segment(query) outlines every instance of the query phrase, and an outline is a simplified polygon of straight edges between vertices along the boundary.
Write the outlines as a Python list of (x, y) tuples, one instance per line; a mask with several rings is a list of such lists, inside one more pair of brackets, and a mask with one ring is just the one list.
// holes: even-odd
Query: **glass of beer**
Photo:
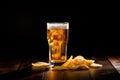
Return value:
[(69, 23), (67, 22), (48, 22), (47, 25), (47, 37), (49, 48), (49, 63), (54, 66), (57, 65), (63, 64), (67, 59), (67, 47), (68, 39)]

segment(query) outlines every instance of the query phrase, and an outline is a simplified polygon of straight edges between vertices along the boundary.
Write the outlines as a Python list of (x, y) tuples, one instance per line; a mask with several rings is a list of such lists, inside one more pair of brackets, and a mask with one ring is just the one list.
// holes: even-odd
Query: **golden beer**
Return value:
[(64, 23), (47, 23), (47, 38), (49, 46), (49, 61), (52, 63), (64, 63), (66, 61), (67, 57), (67, 50), (68, 36), (68, 23), (66, 22)]

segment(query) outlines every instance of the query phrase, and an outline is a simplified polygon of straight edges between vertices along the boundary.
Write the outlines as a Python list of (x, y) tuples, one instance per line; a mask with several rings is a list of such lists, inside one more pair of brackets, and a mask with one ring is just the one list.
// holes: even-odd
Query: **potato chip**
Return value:
[(36, 67), (45, 66), (49, 66), (49, 63), (43, 62), (36, 62), (31, 64)]
[(69, 70), (75, 70), (79, 69), (79, 66), (81, 65), (71, 65), (67, 67)]
[(71, 57), (63, 64), (61, 65), (64, 66), (68, 66), (71, 62), (73, 58), (73, 56), (69, 56)]
[(83, 56), (79, 55), (80, 56), (77, 56), (73, 59), (85, 60), (85, 58)]
[(84, 60), (84, 64), (88, 66), (89, 66), (95, 62), (94, 60)]
[(74, 64), (78, 65), (83, 64), (84, 64), (84, 60), (74, 59)]
[(86, 64), (81, 64), (79, 67), (79, 69), (84, 70), (89, 69), (89, 66), (85, 65)]
[(43, 71), (50, 68), (50, 67), (49, 63), (43, 62), (34, 62), (36, 63), (32, 63), (32, 70), (38, 71), (37, 70)]
[(90, 67), (97, 68), (104, 66), (103, 65), (96, 63), (94, 63), (90, 65)]

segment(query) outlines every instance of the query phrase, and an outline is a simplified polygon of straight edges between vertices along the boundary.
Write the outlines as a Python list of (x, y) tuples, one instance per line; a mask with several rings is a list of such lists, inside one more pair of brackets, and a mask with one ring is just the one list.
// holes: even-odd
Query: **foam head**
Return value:
[(61, 23), (63, 22), (56, 23), (58, 22), (52, 22), (54, 23), (50, 22), (52, 23), (48, 22), (47, 25), (47, 29), (69, 29), (69, 24), (70, 23), (66, 22)]

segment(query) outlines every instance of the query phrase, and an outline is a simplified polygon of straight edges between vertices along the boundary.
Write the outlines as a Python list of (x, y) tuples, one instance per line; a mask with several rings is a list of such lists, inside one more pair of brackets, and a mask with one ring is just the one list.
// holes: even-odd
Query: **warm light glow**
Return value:
[(47, 23), (47, 38), (49, 46), (49, 58), (50, 62), (57, 63), (62, 63), (66, 61), (67, 57), (67, 49), (68, 35), (68, 23)]

